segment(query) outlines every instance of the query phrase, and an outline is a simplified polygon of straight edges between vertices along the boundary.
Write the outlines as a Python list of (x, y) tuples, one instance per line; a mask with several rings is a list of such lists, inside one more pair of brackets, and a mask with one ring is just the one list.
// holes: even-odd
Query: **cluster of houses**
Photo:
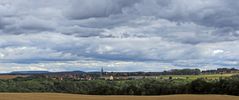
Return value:
[[(64, 80), (68, 79), (75, 80), (110, 80), (133, 80), (149, 78), (152, 79), (156, 79), (161, 75), (164, 75), (164, 72), (104, 72), (104, 70), (102, 67), (100, 72), (89, 73), (83, 72), (61, 72), (57, 73), (43, 74), (41, 75), (45, 78), (50, 78), (56, 80)], [(215, 70), (212, 70), (200, 71), (199, 75), (200, 74), (217, 74), (234, 73), (239, 73), (239, 70), (238, 70), (234, 68), (229, 69), (227, 68), (219, 68)], [(184, 70), (181, 71), (184, 72)], [(159, 77), (159, 78), (163, 78), (161, 77)], [(174, 75), (173, 73), (172, 75)], [(194, 75), (193, 73), (192, 75)]]
[(152, 79), (156, 79), (159, 77), (157, 76), (115, 76), (109, 75), (111, 76), (103, 76), (99, 79), (108, 80), (131, 80), (144, 79), (148, 78)]
[(93, 80), (95, 79), (91, 76), (87, 74), (80, 73), (70, 72), (63, 72), (61, 73), (55, 73), (47, 74), (37, 75), (35, 76), (40, 77), (49, 78), (55, 80), (64, 80), (68, 79), (73, 80)]
[[(44, 74), (43, 73), (41, 77), (48, 78), (50, 78), (54, 80), (64, 80), (68, 79), (73, 80), (98, 80), (96, 79), (101, 80), (134, 80), (139, 79), (152, 78), (157, 79), (157, 76), (153, 76), (137, 75), (139, 76), (135, 75), (129, 75), (126, 73), (120, 74), (116, 72), (117, 73), (108, 72), (104, 72), (103, 68), (102, 67), (101, 72), (89, 73), (70, 72), (62, 72), (56, 73)], [(40, 76), (38, 75), (37, 75), (38, 77)], [(138, 72), (137, 73), (138, 75)]]

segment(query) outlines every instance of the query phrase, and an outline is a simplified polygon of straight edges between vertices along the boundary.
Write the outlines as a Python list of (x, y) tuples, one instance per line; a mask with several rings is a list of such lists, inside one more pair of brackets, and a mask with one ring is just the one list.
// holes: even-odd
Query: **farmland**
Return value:
[(163, 79), (169, 79), (167, 78), (172, 77), (174, 79), (185, 79), (194, 80), (200, 78), (215, 79), (223, 78), (230, 77), (230, 76), (238, 74), (239, 73), (235, 73), (231, 74), (208, 74), (194, 75), (164, 75), (158, 76), (158, 78)]
[(30, 75), (0, 75), (0, 79), (13, 79), (19, 77), (28, 77)]
[[(239, 77), (238, 73), (232, 73), (210, 74), (184, 75), (185, 74), (175, 75), (157, 75), (153, 73), (148, 73), (156, 76), (145, 76), (149, 74), (141, 73), (135, 73), (138, 75), (146, 75), (144, 76), (121, 76), (127, 79), (121, 78), (123, 79), (117, 78), (118, 74), (110, 73), (110, 75), (106, 74), (108, 77), (115, 77), (110, 80), (99, 78), (96, 76), (92, 76), (94, 78), (91, 80), (81, 80), (82, 76), (81, 73), (76, 75), (76, 71), (71, 73), (56, 73), (40, 75), (41, 74), (32, 75), (28, 76), (19, 76), (15, 75), (13, 76), (3, 75), (0, 81), (0, 92), (9, 93), (49, 93), (47, 92), (54, 93), (65, 93), (91, 95), (139, 95), (146, 96), (146, 95), (150, 96), (154, 95), (156, 96), (161, 95), (184, 94), (215, 94), (239, 95), (239, 83)], [(127, 74), (132, 75), (132, 72)], [(86, 76), (86, 78), (91, 77), (90, 76)], [(22, 78), (15, 78), (17, 77), (24, 77)], [(84, 75), (87, 75), (85, 72)], [(88, 75), (92, 75), (91, 73)], [(116, 76), (109, 76), (114, 75)]]
[[(167, 75), (151, 76), (124, 76), (114, 77), (115, 80), (119, 80), (122, 79), (120, 80), (131, 79), (142, 79), (146, 78), (151, 79), (156, 79), (160, 80), (165, 79), (180, 79), (184, 80), (191, 81), (201, 78), (212, 80), (223, 78), (225, 78), (235, 75), (239, 74), (237, 73), (228, 73), (224, 74), (207, 74), (191, 75)], [(109, 79), (109, 77), (105, 77), (105, 79)]]
[(0, 93), (0, 100), (210, 100), (208, 99), (215, 100), (239, 100), (239, 97), (234, 96), (220, 95), (177, 95), (159, 96), (97, 96), (83, 95), (69, 94), (51, 93)]
[[(155, 78), (157, 77), (159, 79), (169, 79), (167, 78), (172, 77), (172, 79), (183, 79), (194, 80), (200, 78), (215, 79), (230, 77), (230, 76), (238, 74), (239, 73), (235, 73), (231, 74), (209, 74), (193, 75), (168, 75), (152, 76), (147, 76), (147, 78)], [(19, 77), (27, 77), (30, 75), (0, 75), (0, 79), (13, 79)], [(143, 76), (127, 76), (129, 77), (133, 77), (137, 79), (138, 78), (145, 77)]]

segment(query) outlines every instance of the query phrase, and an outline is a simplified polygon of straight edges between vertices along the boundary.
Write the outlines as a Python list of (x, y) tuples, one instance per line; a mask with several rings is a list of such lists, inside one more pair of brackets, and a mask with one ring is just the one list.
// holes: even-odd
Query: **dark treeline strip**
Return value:
[(46, 92), (69, 93), (81, 94), (104, 95), (156, 95), (179, 94), (222, 94), (235, 95), (239, 95), (239, 76), (233, 76), (228, 78), (216, 80), (198, 79), (191, 81), (187, 80), (177, 79), (169, 80), (171, 79), (163, 80), (146, 79), (138, 80), (111, 81), (101, 80), (84, 81), (64, 80), (62, 81), (43, 78), (19, 78), (8, 80), (0, 80), (0, 92)]

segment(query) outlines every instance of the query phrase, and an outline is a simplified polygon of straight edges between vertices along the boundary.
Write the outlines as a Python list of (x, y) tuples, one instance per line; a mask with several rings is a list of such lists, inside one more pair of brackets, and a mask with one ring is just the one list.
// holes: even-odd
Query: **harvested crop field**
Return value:
[(11, 79), (19, 77), (28, 77), (30, 75), (0, 75), (0, 79)]
[(83, 95), (69, 94), (51, 93), (0, 93), (0, 100), (239, 100), (239, 97), (235, 96), (217, 95), (175, 95), (157, 96), (97, 96)]

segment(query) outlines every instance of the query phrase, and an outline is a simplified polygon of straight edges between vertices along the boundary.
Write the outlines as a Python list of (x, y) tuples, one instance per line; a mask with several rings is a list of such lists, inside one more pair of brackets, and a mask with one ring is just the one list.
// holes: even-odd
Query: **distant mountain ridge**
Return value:
[(48, 71), (14, 71), (9, 74), (42, 74), (51, 73)]
[(43, 71), (14, 71), (7, 74), (12, 74), (16, 75), (16, 74), (20, 75), (18, 74), (22, 75), (20, 74), (27, 75), (40, 74), (45, 74), (58, 73), (87, 73), (83, 71), (67, 71), (57, 72)]

